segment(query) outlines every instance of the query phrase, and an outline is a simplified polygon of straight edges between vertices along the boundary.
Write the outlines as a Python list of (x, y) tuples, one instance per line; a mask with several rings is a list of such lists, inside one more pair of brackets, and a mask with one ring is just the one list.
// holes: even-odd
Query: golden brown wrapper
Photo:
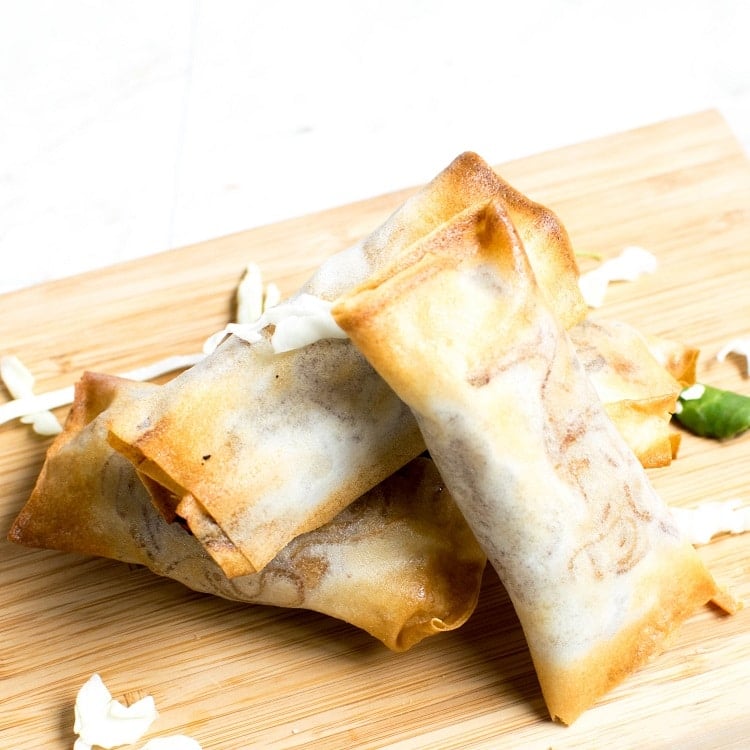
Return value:
[[(284, 354), (273, 353), (267, 336), (253, 345), (232, 336), (205, 360), (112, 419), (110, 439), (115, 448), (134, 463), (168, 516), (182, 512), (189, 526), (229, 576), (261, 570), (290, 540), (327, 522), (359, 496), (424, 450), (424, 443), (409, 409), (396, 397), (355, 348), (347, 340), (324, 340)], [(411, 198), (365, 240), (326, 261), (301, 291), (331, 301), (395, 258), (400, 251), (443, 227), (452, 217), (491, 197), (503, 202), (527, 240), (531, 262), (551, 303), (568, 326), (584, 317), (586, 308), (577, 285), (578, 269), (569, 239), (557, 216), (512, 188), (474, 153), (464, 153)]]
[(658, 649), (685, 618), (719, 592), (693, 547), (681, 536), (668, 509), (650, 485), (645, 471), (611, 422), (562, 325), (541, 293), (520, 238), (502, 202), (490, 201), (404, 251), (399, 258), (336, 303), (333, 308), (334, 318), (393, 389), (412, 408), (432, 456), (460, 508), (507, 589), (523, 627), (550, 716), (569, 723)]
[(156, 510), (130, 462), (113, 450), (106, 441), (108, 412), (159, 387), (88, 372), (76, 386), (76, 399), (62, 433), (51, 446), (34, 491), (9, 531), (9, 539), (17, 543), (105, 557), (146, 566), (156, 573), (179, 581), (193, 589), (240, 601), (319, 611), (358, 626), (394, 650), (403, 651), (430, 635), (459, 627), (475, 608), (486, 559), (430, 460), (418, 457), (345, 509), (327, 524), (290, 542), (260, 573), (229, 579), (194, 537), (180, 523), (170, 523)]
[(680, 383), (682, 387), (686, 388), (696, 383), (696, 375), (697, 363), (700, 352), (697, 348), (669, 338), (649, 334), (645, 336), (646, 343), (655, 359)]

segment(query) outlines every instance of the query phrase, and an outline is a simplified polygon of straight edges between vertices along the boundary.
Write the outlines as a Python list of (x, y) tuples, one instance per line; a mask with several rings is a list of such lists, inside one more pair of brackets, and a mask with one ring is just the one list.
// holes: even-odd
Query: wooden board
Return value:
[[(750, 739), (750, 608), (730, 618), (708, 607), (683, 626), (672, 645), (568, 728), (549, 722), (516, 617), (496, 577), (488, 572), (477, 612), (462, 629), (429, 640), (398, 656), (350, 626), (316, 614), (240, 605), (192, 592), (140, 569), (104, 560), (17, 547), (0, 541), (0, 748), (71, 748), (75, 692), (93, 672), (99, 672), (117, 698), (152, 694), (161, 713), (149, 736), (183, 731), (199, 740), (204, 749), (267, 748), (612, 748), (741, 748)], [(718, 114), (707, 112), (503, 165), (498, 170), (521, 190), (558, 211), (579, 251), (614, 255), (629, 243), (645, 246), (660, 258), (656, 275), (611, 289), (604, 312), (655, 333), (681, 339), (702, 348), (700, 378), (750, 395), (750, 383), (738, 358), (719, 364), (712, 356), (729, 338), (750, 333), (750, 165)], [(230, 316), (233, 290), (246, 262), (253, 259), (286, 293), (296, 288), (322, 259), (368, 233), (409, 195), (409, 190), (204, 243), (0, 297), (0, 352), (17, 354), (37, 376), (40, 391), (71, 384), (85, 368), (119, 373), (168, 354), (192, 352)], [(668, 502), (690, 506), (709, 499), (747, 498), (750, 434), (725, 444), (685, 436), (680, 458), (668, 468), (649, 472)], [(48, 444), (22, 425), (0, 426), (0, 526), (3, 535), (31, 489)], [(700, 550), (720, 582), (750, 602), (750, 535), (723, 538)]]

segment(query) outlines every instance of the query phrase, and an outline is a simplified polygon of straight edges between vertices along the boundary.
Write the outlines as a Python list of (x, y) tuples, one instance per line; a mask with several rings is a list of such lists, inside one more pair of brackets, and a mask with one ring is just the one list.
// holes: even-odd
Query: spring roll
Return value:
[(667, 508), (648, 481), (645, 471), (614, 427), (583, 368), (563, 324), (548, 305), (531, 268), (522, 241), (501, 201), (489, 201), (408, 248), (400, 257), (334, 304), (331, 314), (386, 381), (412, 409), (440, 473), (506, 587), (521, 622), (550, 716), (568, 724), (663, 645), (668, 635), (697, 608), (718, 593), (715, 584), (693, 547), (681, 536)]
[(418, 457), (338, 514), (332, 521), (316, 530), (295, 538), (260, 573), (229, 579), (190, 532), (180, 522), (168, 523), (152, 504), (131, 463), (113, 450), (107, 442), (107, 421), (120, 402), (153, 391), (157, 386), (89, 373), (77, 384), (75, 401), (62, 434), (53, 442), (33, 493), (9, 532), (9, 540), (24, 545), (106, 557), (144, 566), (196, 590), (239, 601), (315, 610), (348, 622), (367, 631), (394, 651), (404, 651), (428, 636), (458, 627), (471, 615), (476, 603), (486, 559), (444, 486), (432, 461)]
[[(211, 356), (150, 395), (119, 411), (110, 423), (110, 442), (135, 465), (166, 517), (181, 516), (229, 577), (260, 571), (294, 537), (323, 525), (354, 500), (424, 450), (424, 442), (411, 413), (348, 340), (327, 339), (278, 355), (271, 344), (271, 325), (252, 343), (231, 335)], [(362, 242), (328, 260), (299, 292), (330, 301), (357, 284), (409, 247), (470, 207), (494, 197), (507, 207), (527, 240), (529, 255), (550, 304), (567, 326), (577, 323), (587, 311), (578, 287), (578, 269), (567, 234), (553, 213), (514, 190), (475, 154), (463, 154)]]

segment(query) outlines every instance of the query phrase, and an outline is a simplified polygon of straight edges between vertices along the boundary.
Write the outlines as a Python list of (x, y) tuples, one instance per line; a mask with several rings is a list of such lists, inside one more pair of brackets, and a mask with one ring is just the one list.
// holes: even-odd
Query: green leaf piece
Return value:
[[(700, 436), (718, 439), (730, 439), (750, 429), (750, 397), (730, 391), (703, 385), (698, 385), (685, 390), (678, 399), (678, 408), (673, 417), (687, 429)], [(699, 397), (693, 397), (699, 392)]]

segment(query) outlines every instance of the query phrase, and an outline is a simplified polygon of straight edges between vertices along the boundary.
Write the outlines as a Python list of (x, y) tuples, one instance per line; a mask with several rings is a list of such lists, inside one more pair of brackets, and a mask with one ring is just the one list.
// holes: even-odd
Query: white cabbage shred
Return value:
[(727, 357), (731, 354), (736, 354), (745, 358), (745, 376), (750, 378), (750, 336), (731, 339), (716, 355), (716, 359), (720, 362), (724, 362)]
[(261, 271), (258, 265), (254, 263), (249, 263), (238, 286), (236, 293), (236, 322), (244, 324), (253, 322), (259, 319), (265, 310), (278, 304), (281, 297), (279, 289), (275, 284), (271, 283), (264, 286)]
[(700, 383), (696, 383), (682, 390), (676, 403), (674, 413), (678, 415), (682, 413), (683, 409), (683, 401), (698, 400), (702, 398), (705, 392), (705, 385)]
[(276, 327), (270, 341), (275, 353), (282, 353), (306, 346), (323, 338), (347, 338), (347, 334), (336, 324), (330, 312), (332, 303), (310, 294), (300, 294), (265, 310), (257, 320), (247, 323), (230, 323), (221, 331), (209, 338), (204, 346), (204, 351), (210, 353), (227, 335), (232, 334), (249, 343), (256, 343), (262, 339), (261, 331), (270, 325)]
[(750, 531), (750, 506), (745, 505), (737, 499), (721, 502), (705, 502), (694, 508), (673, 507), (669, 508), (679, 527), (692, 544), (697, 545), (708, 544), (712, 538), (721, 534), (740, 534)]
[(680, 394), (680, 399), (687, 401), (688, 400), (700, 400), (703, 396), (706, 389), (705, 385), (700, 383), (696, 383), (682, 390)]
[(35, 378), (17, 357), (13, 355), (0, 356), (0, 378), (11, 395), (16, 399), (26, 401), (32, 406), (27, 406), (23, 413), (18, 415), (23, 423), (31, 424), (33, 431), (41, 435), (49, 436), (59, 434), (62, 430), (62, 426), (54, 414), (48, 409), (54, 406), (39, 405), (35, 407), (33, 403), (35, 398), (34, 390)]
[(275, 327), (270, 341), (276, 354), (301, 348), (324, 338), (347, 338), (346, 334), (335, 322), (330, 312), (332, 303), (310, 294), (299, 294), (281, 303), (278, 287), (269, 283), (264, 289), (260, 270), (257, 265), (250, 263), (237, 289), (237, 311), (236, 320), (208, 338), (203, 347), (204, 354), (211, 353), (230, 333), (249, 343), (257, 343), (261, 338), (261, 331), (271, 324)]
[[(41, 394), (35, 394), (31, 391), (21, 392), (8, 387), (4, 371), (0, 373), (14, 400), (0, 404), (0, 424), (19, 418), (24, 423), (32, 423), (35, 432), (47, 436), (57, 434), (63, 429), (54, 414), (46, 410), (70, 405), (74, 397), (74, 386), (68, 386)], [(195, 364), (206, 355), (200, 354), (191, 355), (177, 355), (165, 358), (144, 366), (120, 374), (120, 377), (141, 381), (148, 380)], [(1, 357), (0, 362), (12, 358), (25, 368), (16, 357)], [(49, 419), (55, 420), (53, 425)]]
[[(74, 732), (78, 735), (73, 750), (92, 750), (93, 746), (107, 750), (125, 745), (131, 745), (137, 742), (144, 736), (158, 716), (153, 697), (146, 696), (128, 707), (114, 699), (98, 674), (94, 674), (80, 689), (77, 695), (75, 706)], [(151, 739), (141, 750), (201, 750), (199, 743), (193, 739), (184, 735), (173, 735)]]
[(138, 742), (158, 716), (152, 696), (148, 696), (127, 707), (114, 699), (98, 674), (94, 674), (80, 689), (77, 695), (75, 706), (74, 732), (79, 735), (74, 745), (74, 750), (90, 750), (94, 746), (108, 749)]
[(656, 258), (653, 254), (641, 247), (633, 245), (624, 248), (618, 256), (605, 261), (595, 269), (581, 275), (579, 279), (579, 287), (586, 303), (589, 307), (598, 308), (603, 304), (608, 287), (611, 282), (626, 281), (634, 281), (646, 274), (651, 274), (656, 271), (658, 263)]

